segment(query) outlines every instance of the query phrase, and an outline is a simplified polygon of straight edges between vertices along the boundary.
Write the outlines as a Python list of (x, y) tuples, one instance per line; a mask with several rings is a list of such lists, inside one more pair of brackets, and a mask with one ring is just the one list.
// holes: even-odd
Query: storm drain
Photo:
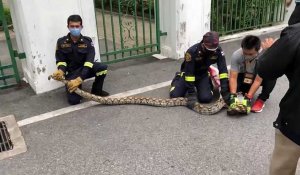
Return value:
[(13, 149), (13, 145), (11, 139), (10, 140), (10, 135), (7, 129), (6, 123), (4, 121), (0, 121), (0, 152), (2, 152), (6, 151), (11, 150)]
[(24, 139), (17, 123), (14, 116), (10, 115), (5, 117), (0, 118), (0, 160), (14, 156), (18, 154), (23, 153), (27, 151), (27, 148)]

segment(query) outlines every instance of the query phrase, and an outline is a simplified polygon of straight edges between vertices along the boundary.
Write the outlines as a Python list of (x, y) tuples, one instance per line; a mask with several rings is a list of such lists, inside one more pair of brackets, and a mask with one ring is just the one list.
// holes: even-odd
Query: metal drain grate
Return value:
[(8, 115), (10, 116), (2, 117), (0, 119), (0, 160), (7, 158), (23, 153), (27, 151), (27, 149), (24, 138), (23, 137), (20, 129), (13, 115)]
[(10, 137), (6, 124), (4, 121), (0, 121), (0, 152), (8, 151), (13, 149), (13, 145), (11, 140)]

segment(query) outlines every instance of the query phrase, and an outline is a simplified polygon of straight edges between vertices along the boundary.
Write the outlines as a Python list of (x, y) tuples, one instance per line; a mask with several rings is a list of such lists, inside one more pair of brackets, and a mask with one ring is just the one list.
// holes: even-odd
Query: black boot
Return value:
[(102, 91), (100, 94), (100, 96), (105, 97), (111, 95), (109, 93), (103, 90)]
[(104, 76), (103, 78), (101, 77), (96, 77), (95, 81), (92, 86), (92, 90), (91, 93), (95, 95), (105, 97), (105, 96), (109, 96), (109, 93), (105, 91), (102, 90), (103, 85), (104, 81)]

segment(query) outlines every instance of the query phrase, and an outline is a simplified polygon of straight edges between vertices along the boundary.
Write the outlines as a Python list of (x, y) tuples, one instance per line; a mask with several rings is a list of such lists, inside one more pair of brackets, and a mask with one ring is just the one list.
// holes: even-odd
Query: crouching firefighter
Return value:
[[(219, 71), (219, 75), (221, 87), (221, 94), (225, 102), (228, 104), (230, 95), (229, 91), (228, 78), (228, 72), (225, 58), (224, 53), (219, 45), (219, 38), (218, 33), (214, 32), (208, 32), (203, 36), (203, 40), (189, 48), (185, 54), (185, 59), (181, 66), (181, 72), (178, 72), (171, 84), (170, 95), (171, 98), (182, 97), (187, 96), (190, 102), (198, 100), (201, 103), (208, 103), (212, 101), (213, 97), (213, 87), (209, 72), (209, 67), (213, 64), (217, 64)], [(197, 93), (194, 91), (196, 86)], [(194, 106), (189, 106), (191, 109)]]
[(56, 52), (56, 58), (57, 70), (53, 73), (52, 77), (57, 80), (61, 80), (64, 78), (69, 81), (66, 86), (67, 92), (67, 96), (69, 104), (74, 105), (79, 104), (82, 98), (74, 92), (78, 87), (80, 88), (84, 80), (95, 76), (95, 80), (93, 84), (91, 93), (100, 96), (107, 96), (110, 94), (102, 90), (105, 77), (107, 73), (107, 65), (102, 64), (94, 61), (95, 51), (91, 38), (81, 35), (82, 23), (82, 18), (78, 15), (71, 15), (68, 19), (67, 23), (68, 23), (69, 32), (68, 35), (58, 39), (57, 43)]

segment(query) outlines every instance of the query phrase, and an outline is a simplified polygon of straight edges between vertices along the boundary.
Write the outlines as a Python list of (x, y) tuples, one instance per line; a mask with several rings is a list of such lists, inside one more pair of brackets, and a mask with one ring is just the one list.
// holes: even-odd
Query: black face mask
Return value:
[(206, 49), (204, 46), (203, 51), (204, 53), (209, 56), (214, 55), (215, 55), (216, 51), (213, 51)]

